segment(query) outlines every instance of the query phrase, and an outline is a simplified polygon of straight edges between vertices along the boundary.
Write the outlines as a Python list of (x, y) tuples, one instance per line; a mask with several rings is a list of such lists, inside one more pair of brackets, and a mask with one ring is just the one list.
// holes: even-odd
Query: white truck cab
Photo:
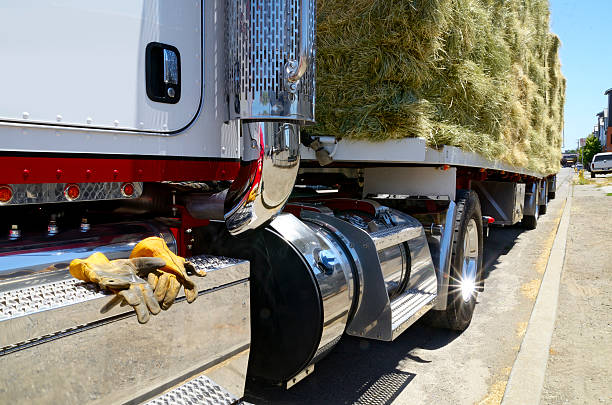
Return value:
[(594, 156), (591, 165), (591, 178), (593, 178), (598, 174), (603, 174), (612, 173), (612, 152), (608, 152), (604, 153), (599, 153)]

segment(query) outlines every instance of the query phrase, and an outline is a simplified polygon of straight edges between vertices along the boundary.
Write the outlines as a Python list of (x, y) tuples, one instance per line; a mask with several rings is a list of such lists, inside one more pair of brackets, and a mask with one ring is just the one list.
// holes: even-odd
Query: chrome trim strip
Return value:
[[(130, 196), (126, 196), (122, 191), (123, 182), (98, 182), (96, 183), (46, 183), (24, 184), (10, 184), (13, 194), (11, 200), (6, 203), (0, 203), (0, 206), (51, 203), (71, 202), (94, 201), (126, 199), (134, 199), (141, 196), (143, 189), (143, 182), (131, 182), (134, 187), (134, 193)], [(66, 197), (64, 192), (66, 187), (73, 184), (78, 185), (80, 192), (78, 198), (74, 199), (70, 199)]]
[(452, 247), (454, 238), (454, 226), (456, 219), (456, 205), (454, 201), (450, 201), (446, 214), (445, 222), (442, 235), (440, 239), (440, 244), (439, 261), (436, 267), (437, 283), (437, 297), (434, 306), (434, 310), (445, 310), (447, 306), (447, 300), (450, 277), (452, 251)]
[[(135, 245), (141, 240), (151, 236), (160, 236), (172, 251), (176, 253), (176, 240), (168, 228), (160, 223), (152, 221), (146, 222), (128, 222), (90, 225), (89, 231), (83, 232), (78, 229), (59, 229), (59, 233), (50, 237), (46, 233), (28, 234), (16, 240), (3, 241), (0, 245), (0, 292), (7, 290), (7, 286), (16, 279), (36, 277), (39, 284), (57, 281), (56, 271), (67, 269), (71, 260), (78, 258), (82, 259), (87, 257), (96, 251), (104, 253), (109, 259), (127, 258)], [(44, 282), (39, 278), (48, 275)]]

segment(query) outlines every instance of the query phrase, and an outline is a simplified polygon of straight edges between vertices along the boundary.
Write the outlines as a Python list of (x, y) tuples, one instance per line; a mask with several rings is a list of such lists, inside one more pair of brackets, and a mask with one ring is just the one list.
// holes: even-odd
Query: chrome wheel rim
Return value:
[(478, 232), (475, 219), (471, 218), (467, 225), (464, 241), (463, 258), (461, 280), (461, 291), (462, 297), (465, 302), (469, 301), (474, 294), (476, 289), (477, 262), (478, 260)]

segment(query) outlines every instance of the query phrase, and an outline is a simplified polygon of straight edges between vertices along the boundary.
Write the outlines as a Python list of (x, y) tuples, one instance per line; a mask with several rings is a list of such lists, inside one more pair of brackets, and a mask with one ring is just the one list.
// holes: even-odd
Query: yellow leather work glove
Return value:
[(69, 269), (72, 276), (83, 281), (96, 283), (103, 289), (114, 293), (117, 295), (100, 310), (103, 314), (119, 303), (123, 301), (133, 307), (140, 323), (146, 323), (150, 318), (150, 313), (155, 314), (160, 313), (160, 307), (149, 284), (138, 275), (145, 275), (165, 265), (163, 259), (148, 257), (149, 258), (122, 259), (110, 261), (104, 254), (97, 252), (83, 260), (75, 258), (70, 264)]
[(131, 253), (130, 258), (148, 257), (162, 258), (165, 262), (165, 266), (148, 274), (148, 282), (154, 289), (155, 298), (161, 303), (161, 307), (165, 310), (169, 308), (173, 303), (180, 290), (181, 285), (184, 287), (186, 299), (188, 303), (193, 302), (197, 297), (198, 292), (194, 282), (188, 277), (187, 270), (201, 276), (205, 276), (206, 272), (197, 270), (192, 264), (181, 257), (176, 255), (169, 249), (164, 240), (158, 237), (150, 237), (143, 240), (136, 245)]

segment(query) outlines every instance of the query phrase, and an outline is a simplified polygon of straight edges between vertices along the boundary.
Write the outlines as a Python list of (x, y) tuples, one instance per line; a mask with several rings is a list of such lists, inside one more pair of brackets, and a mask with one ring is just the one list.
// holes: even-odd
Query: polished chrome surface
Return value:
[(311, 41), (310, 28), (313, 23), (310, 22), (311, 16), (311, 6), (317, 3), (312, 3), (308, 0), (299, 0), (299, 33), (298, 31), (299, 40), (297, 54), (297, 60), (293, 59), (288, 61), (285, 66), (286, 81), (285, 86), (293, 93), (297, 92), (297, 83), (306, 72), (313, 56), (313, 44)]
[(311, 211), (303, 210), (300, 217), (306, 221), (316, 221), (320, 224), (327, 224), (336, 230), (336, 235), (341, 236), (356, 264), (359, 275), (359, 296), (351, 319), (346, 328), (346, 333), (351, 335), (376, 339), (383, 335), (386, 326), (391, 324), (391, 312), (389, 304), (389, 299), (381, 270), (376, 248), (371, 238), (366, 231), (342, 219), (332, 216)]
[(110, 259), (114, 259), (128, 257), (134, 246), (145, 237), (158, 236), (164, 239), (172, 251), (176, 252), (176, 242), (173, 235), (167, 227), (157, 222), (130, 222), (94, 225), (86, 232), (82, 232), (80, 228), (61, 231), (57, 235), (49, 236), (45, 233), (33, 234), (23, 234), (19, 240), (6, 240), (0, 242), (0, 292), (3, 288), (4, 280), (19, 277), (29, 277), (61, 269), (67, 269), (71, 260), (78, 258), (85, 258), (97, 251), (104, 253)]
[[(310, 211), (302, 211), (302, 219), (308, 221), (315, 220), (333, 227), (335, 235), (341, 234), (344, 240), (348, 240), (349, 251), (353, 259), (360, 264), (359, 268), (360, 294), (353, 317), (347, 328), (346, 332), (351, 335), (381, 340), (392, 340), (430, 308), (437, 294), (437, 283), (436, 274), (423, 228), (417, 220), (399, 211), (371, 202), (377, 217), (371, 220), (367, 214), (361, 215), (352, 211), (339, 213), (337, 218)], [(407, 259), (397, 260), (405, 245), (409, 248), (411, 271), (405, 268)], [(398, 249), (388, 257), (390, 249)], [(395, 246), (385, 241), (393, 240)], [(399, 233), (401, 237), (396, 237), (393, 233)], [(404, 279), (410, 273), (409, 281)]]
[(349, 254), (354, 266), (354, 271), (352, 277), (353, 283), (349, 283), (349, 293), (353, 301), (349, 316), (353, 315), (359, 306), (363, 297), (364, 275), (364, 270), (360, 256), (355, 248), (354, 241), (349, 238), (332, 224), (339, 223), (344, 226), (345, 221), (340, 220), (333, 216), (333, 212), (328, 207), (321, 207), (321, 212), (305, 211), (302, 212), (301, 219), (311, 224), (317, 224), (329, 231), (334, 238), (341, 243), (344, 248)]
[(177, 54), (173, 51), (169, 49), (163, 48), (163, 69), (164, 83), (167, 84), (177, 85), (179, 72), (178, 71), (178, 59)]
[[(435, 244), (438, 249), (436, 253), (438, 261), (434, 260), (434, 264), (436, 268), (437, 282), (437, 297), (434, 310), (445, 310), (447, 305), (447, 301), (451, 263), (452, 247), (454, 236), (454, 228), (456, 217), (456, 205), (454, 201), (450, 201), (449, 206), (446, 212), (444, 225), (441, 235), (430, 235), (430, 238), (436, 239), (437, 243)], [(429, 252), (434, 256), (434, 252)]]
[(395, 246), (381, 250), (378, 253), (381, 269), (388, 294), (391, 297), (400, 292), (404, 281), (410, 271), (405, 248), (403, 244), (400, 244)]
[(461, 273), (461, 280), (459, 280), (462, 297), (465, 302), (469, 301), (475, 293), (476, 288), (477, 263), (479, 254), (478, 243), (478, 232), (475, 220), (471, 218), (468, 223), (466, 229), (466, 234), (464, 239), (463, 254), (464, 254)]
[[(111, 297), (79, 282), (40, 284), (37, 278), (12, 282), (10, 292), (17, 295), (35, 286), (39, 289), (34, 296), (42, 297), (47, 306), (43, 310), (25, 315), (18, 314), (0, 321), (0, 388), (5, 401), (13, 402), (78, 404), (86, 402), (113, 403), (130, 401), (143, 402), (202, 373), (229, 392), (237, 399), (243, 395), (250, 340), (248, 262), (207, 256), (189, 258), (199, 268), (205, 269), (208, 273), (206, 277), (192, 277), (198, 286), (199, 298), (190, 305), (186, 302), (182, 293), (171, 308), (155, 316), (145, 325), (138, 324), (131, 307), (116, 307), (106, 314), (100, 314), (100, 309)], [(54, 302), (52, 297), (57, 295), (62, 288), (73, 289), (81, 301), (70, 305)], [(66, 281), (72, 280), (68, 272), (64, 270), (54, 272)], [(70, 381), (87, 381), (86, 384), (66, 384)], [(8, 305), (4, 299), (0, 299), (0, 307), (4, 308)], [(3, 297), (7, 294), (7, 285), (3, 285)]]
[(361, 215), (353, 212), (344, 212), (336, 215), (340, 218), (369, 233), (377, 249), (380, 266), (387, 291), (390, 297), (399, 292), (406, 286), (406, 279), (410, 272), (409, 263), (404, 242), (420, 235), (420, 224), (412, 219), (408, 220), (398, 216), (387, 207), (381, 206), (377, 201), (367, 201), (375, 208), (376, 218), (371, 218), (366, 214)]
[[(322, 348), (331, 349), (328, 344), (342, 335), (344, 331), (353, 299), (353, 276), (349, 259), (344, 253), (340, 245), (329, 233), (325, 228), (314, 222), (310, 222), (305, 218), (305, 223), (290, 214), (282, 214), (273, 220), (270, 225), (274, 229), (296, 248), (307, 262), (316, 280), (321, 294), (323, 310), (323, 330), (322, 335), (315, 358), (319, 355)], [(325, 254), (328, 259), (323, 262), (321, 253)]]
[(542, 179), (539, 183), (540, 183), (539, 190), (539, 194), (538, 198), (540, 207), (541, 206), (546, 206), (548, 202), (548, 183), (546, 179)]
[[(299, 155), (298, 148), (300, 140), (300, 130), (298, 125), (294, 124), (274, 122), (251, 122), (242, 124), (242, 135), (244, 147), (243, 158), (243, 168), (239, 179), (232, 184), (225, 200), (225, 219), (228, 230), (234, 235), (258, 227), (279, 213), (289, 197), (293, 188), (299, 167)], [(198, 212), (193, 211), (190, 213), (196, 217), (201, 217)]]
[(74, 201), (91, 201), (121, 199), (133, 199), (141, 196), (143, 189), (143, 183), (139, 182), (134, 182), (134, 193), (130, 196), (126, 196), (122, 191), (123, 182), (108, 182), (106, 183), (77, 183), (81, 191), (77, 199), (68, 199), (65, 195), (64, 191), (68, 185), (74, 183), (48, 183), (26, 184), (9, 184), (13, 192), (13, 197), (8, 203), (0, 203), (0, 205), (20, 205), (31, 204), (52, 203)]
[(231, 119), (274, 119), (307, 121), (314, 122), (315, 89), (314, 44), (316, 24), (315, 0), (226, 0), (226, 10), (227, 26), (226, 31), (228, 100)]
[(556, 175), (554, 175), (549, 177), (548, 178), (548, 193), (555, 193), (557, 188), (557, 180)]

